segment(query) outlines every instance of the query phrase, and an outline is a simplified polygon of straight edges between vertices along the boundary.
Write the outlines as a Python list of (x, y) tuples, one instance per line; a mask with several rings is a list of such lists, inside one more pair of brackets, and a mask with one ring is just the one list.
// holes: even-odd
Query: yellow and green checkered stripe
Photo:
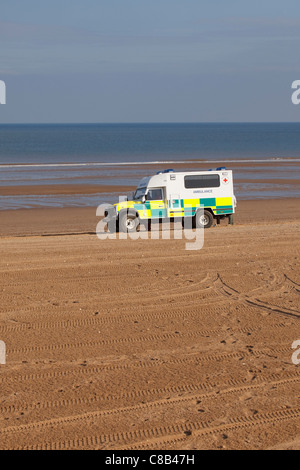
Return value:
[(187, 199), (173, 200), (173, 206), (171, 210), (170, 200), (168, 202), (168, 206), (170, 210), (170, 216), (172, 217), (187, 216), (185, 215), (193, 216), (196, 212), (199, 207), (208, 208), (212, 210), (215, 215), (229, 214), (233, 214), (233, 202), (231, 197), (226, 197), (222, 198), (211, 198), (191, 199)]
[(118, 212), (123, 209), (134, 209), (138, 212), (140, 219), (155, 219), (167, 217), (176, 217), (193, 216), (200, 207), (208, 208), (212, 210), (215, 215), (232, 214), (233, 212), (233, 202), (231, 197), (221, 197), (217, 198), (184, 199), (172, 199), (172, 208), (170, 199), (164, 205), (163, 202), (155, 201), (148, 201), (143, 204), (132, 201), (124, 202), (116, 205)]
[(193, 216), (199, 207), (210, 208), (215, 215), (232, 214), (233, 212), (233, 204), (232, 197), (223, 197), (219, 198), (181, 199), (172, 199), (172, 209), (170, 200), (167, 201), (167, 207), (158, 207), (158, 201), (150, 201), (143, 204), (130, 204), (130, 207), (136, 209), (141, 219), (151, 219), (167, 217), (174, 217)]

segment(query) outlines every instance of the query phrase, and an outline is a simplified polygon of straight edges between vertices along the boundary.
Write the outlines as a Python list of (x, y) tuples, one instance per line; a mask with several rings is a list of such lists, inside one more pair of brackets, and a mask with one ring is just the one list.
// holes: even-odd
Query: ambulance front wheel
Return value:
[(195, 216), (195, 222), (196, 228), (209, 228), (212, 226), (213, 222), (213, 216), (210, 211), (204, 210), (203, 212), (201, 211), (197, 212)]
[(116, 220), (112, 220), (107, 223), (107, 226), (108, 232), (113, 233), (115, 233), (119, 231), (118, 222)]
[(119, 231), (123, 232), (128, 233), (136, 232), (139, 225), (139, 221), (138, 217), (133, 214), (123, 213), (121, 213), (119, 217)]

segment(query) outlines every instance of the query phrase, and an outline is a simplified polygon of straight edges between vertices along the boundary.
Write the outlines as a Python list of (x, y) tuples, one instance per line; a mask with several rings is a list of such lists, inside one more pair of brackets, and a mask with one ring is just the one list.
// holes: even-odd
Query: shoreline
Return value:
[(153, 166), (163, 166), (171, 164), (177, 167), (192, 165), (197, 165), (220, 164), (224, 165), (229, 163), (238, 166), (260, 165), (284, 165), (287, 163), (294, 163), (298, 165), (300, 164), (300, 156), (294, 157), (271, 157), (261, 158), (248, 156), (247, 158), (223, 158), (207, 159), (189, 158), (186, 160), (171, 160), (155, 160), (155, 159), (147, 161), (131, 161), (119, 162), (89, 161), (85, 162), (81, 161), (75, 162), (62, 161), (44, 163), (42, 162), (29, 162), (0, 163), (0, 167), (5, 168), (22, 168), (43, 167), (47, 168), (60, 167), (84, 167), (88, 166), (95, 167), (114, 167), (118, 166), (123, 167), (146, 167), (153, 168)]

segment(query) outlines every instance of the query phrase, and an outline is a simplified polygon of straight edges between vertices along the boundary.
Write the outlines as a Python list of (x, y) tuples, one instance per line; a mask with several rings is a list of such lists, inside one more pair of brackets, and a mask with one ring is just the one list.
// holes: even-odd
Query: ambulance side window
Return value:
[(211, 188), (220, 187), (220, 178), (218, 174), (213, 174), (209, 175), (193, 175), (185, 176), (185, 187), (186, 189), (207, 188)]
[(149, 189), (147, 194), (146, 196), (146, 200), (151, 201), (163, 200), (163, 190), (160, 188), (155, 188), (153, 189)]

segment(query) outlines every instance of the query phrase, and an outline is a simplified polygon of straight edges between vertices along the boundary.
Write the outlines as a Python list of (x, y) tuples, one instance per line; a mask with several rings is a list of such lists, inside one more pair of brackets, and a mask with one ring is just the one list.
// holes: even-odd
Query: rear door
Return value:
[(170, 217), (178, 217), (183, 215), (183, 210), (181, 204), (181, 198), (179, 194), (173, 194), (171, 195), (170, 196), (169, 203), (170, 207), (169, 208), (169, 213)]

